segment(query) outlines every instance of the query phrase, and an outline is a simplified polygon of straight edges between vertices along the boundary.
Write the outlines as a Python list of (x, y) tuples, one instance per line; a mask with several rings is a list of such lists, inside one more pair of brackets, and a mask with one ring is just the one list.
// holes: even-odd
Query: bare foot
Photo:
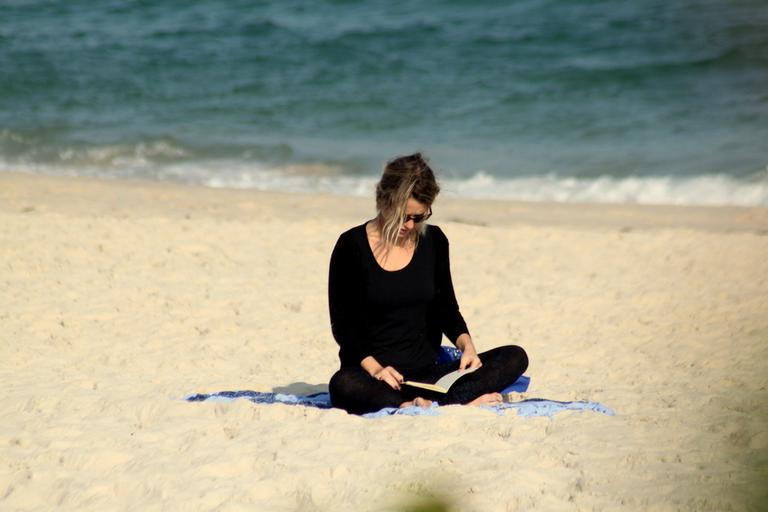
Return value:
[(498, 405), (502, 403), (503, 399), (501, 393), (488, 393), (481, 396), (466, 404), (471, 406), (490, 405)]
[(423, 408), (428, 408), (432, 406), (432, 401), (419, 397), (417, 397), (412, 401), (403, 402), (399, 407), (402, 408), (406, 407), (417, 406)]
[(427, 408), (431, 407), (433, 402), (430, 400), (419, 397), (418, 397), (414, 399), (413, 403), (416, 407), (417, 406), (424, 408)]

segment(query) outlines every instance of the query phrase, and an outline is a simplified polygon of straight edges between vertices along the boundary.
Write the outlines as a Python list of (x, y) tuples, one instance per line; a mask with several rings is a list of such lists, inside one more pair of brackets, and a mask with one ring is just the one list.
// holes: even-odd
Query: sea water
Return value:
[(764, 0), (635, 0), (631, 2), (542, 0), (490, 1), (287, 1), (49, 0), (6, 0), (0, 3), (0, 170), (174, 181), (214, 186), (369, 195), (385, 160), (420, 149), (430, 157), (448, 195), (534, 200), (747, 205), (768, 205), (768, 8)]

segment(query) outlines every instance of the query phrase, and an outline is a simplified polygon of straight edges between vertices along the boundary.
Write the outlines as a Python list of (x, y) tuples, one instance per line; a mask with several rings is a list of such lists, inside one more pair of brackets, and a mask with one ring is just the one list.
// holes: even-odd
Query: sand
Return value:
[(238, 401), (224, 404), (184, 402), (186, 394), (231, 389), (298, 392), (323, 391), (338, 362), (327, 316), (326, 289), (328, 257), (338, 234), (372, 216), (371, 199), (218, 190), (157, 183), (105, 181), (1, 173), (0, 178), (0, 380), (6, 396), (0, 403), (0, 510), (272, 510), (279, 511), (398, 510), (415, 497), (435, 494), (449, 501), (456, 510), (485, 511), (547, 510), (766, 510), (768, 494), (768, 209), (527, 204), (438, 198), (433, 219), (450, 237), (454, 283), (464, 316), (481, 351), (511, 342), (525, 346), (531, 358), (529, 397), (594, 400), (616, 410), (614, 417), (592, 412), (564, 412), (548, 420), (457, 406), (442, 408), (440, 416), (363, 419), (344, 412)]

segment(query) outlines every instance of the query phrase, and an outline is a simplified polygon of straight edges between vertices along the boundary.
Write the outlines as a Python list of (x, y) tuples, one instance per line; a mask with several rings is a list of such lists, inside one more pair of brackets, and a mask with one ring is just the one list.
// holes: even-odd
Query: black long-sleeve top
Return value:
[(376, 261), (367, 239), (365, 223), (345, 232), (339, 237), (331, 257), (329, 277), (329, 307), (333, 336), (340, 347), (339, 356), (342, 367), (357, 366), (368, 356), (373, 356), (384, 366), (392, 366), (400, 370), (419, 369), (434, 363), (444, 333), (454, 344), (457, 338), (468, 330), (457, 303), (451, 279), (448, 240), (439, 227), (428, 225), (417, 246), (410, 262), (402, 269), (395, 271), (384, 270)]

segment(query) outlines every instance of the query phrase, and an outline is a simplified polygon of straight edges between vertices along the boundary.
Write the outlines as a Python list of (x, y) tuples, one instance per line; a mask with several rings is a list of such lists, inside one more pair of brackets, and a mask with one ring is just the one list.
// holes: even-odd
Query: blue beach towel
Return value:
[[(303, 395), (241, 390), (243, 391), (224, 391), (208, 394), (194, 394), (186, 397), (186, 401), (197, 402), (205, 401), (214, 402), (227, 402), (240, 398), (244, 398), (258, 404), (272, 404), (276, 403), (328, 409), (332, 408), (329, 393), (319, 393)], [(506, 409), (516, 409), (519, 416), (528, 417), (544, 416), (552, 417), (557, 413), (563, 411), (593, 411), (612, 416), (616, 414), (612, 410), (596, 402), (582, 401), (558, 401), (534, 398), (511, 403), (505, 403), (495, 406), (488, 406), (482, 407), (502, 415)], [(422, 416), (420, 415), (434, 416), (439, 414), (439, 404), (433, 403), (432, 407), (428, 408), (415, 407), (395, 408), (385, 408), (376, 412), (364, 414), (365, 418), (377, 418), (394, 415)], [(503, 390), (502, 395), (511, 392), (524, 392), (529, 388), (530, 378), (522, 375), (517, 381)], [(438, 362), (449, 361), (460, 357), (460, 353), (457, 349), (450, 347), (443, 347), (443, 351), (440, 355)]]
[[(266, 404), (280, 403), (290, 405), (299, 405), (324, 409), (332, 408), (329, 393), (325, 392), (306, 395), (287, 394), (283, 393), (261, 392), (246, 390), (240, 391), (225, 391), (208, 394), (196, 394), (186, 397), (186, 401), (230, 401), (239, 398), (245, 398), (255, 403)], [(517, 381), (503, 390), (502, 393), (515, 392), (523, 392), (527, 390), (530, 380), (528, 376), (521, 376)]]
[[(275, 404), (296, 405), (326, 409), (332, 408), (329, 393), (320, 393), (305, 395), (287, 394), (244, 390), (242, 391), (225, 391), (208, 394), (195, 394), (187, 397), (186, 401), (197, 402), (203, 401), (214, 402), (228, 402), (240, 398), (244, 398), (258, 404)], [(612, 416), (616, 414), (612, 410), (596, 402), (582, 401), (558, 401), (534, 398), (511, 403), (505, 403), (495, 406), (488, 406), (482, 407), (502, 415), (506, 409), (516, 409), (519, 416), (528, 417), (544, 416), (551, 417), (562, 411), (591, 411), (598, 412)], [(424, 415), (433, 416), (438, 415), (440, 406), (434, 402), (431, 408), (414, 407), (398, 408), (385, 408), (375, 412), (364, 414), (365, 418), (377, 418), (394, 415), (402, 415), (417, 416)]]

